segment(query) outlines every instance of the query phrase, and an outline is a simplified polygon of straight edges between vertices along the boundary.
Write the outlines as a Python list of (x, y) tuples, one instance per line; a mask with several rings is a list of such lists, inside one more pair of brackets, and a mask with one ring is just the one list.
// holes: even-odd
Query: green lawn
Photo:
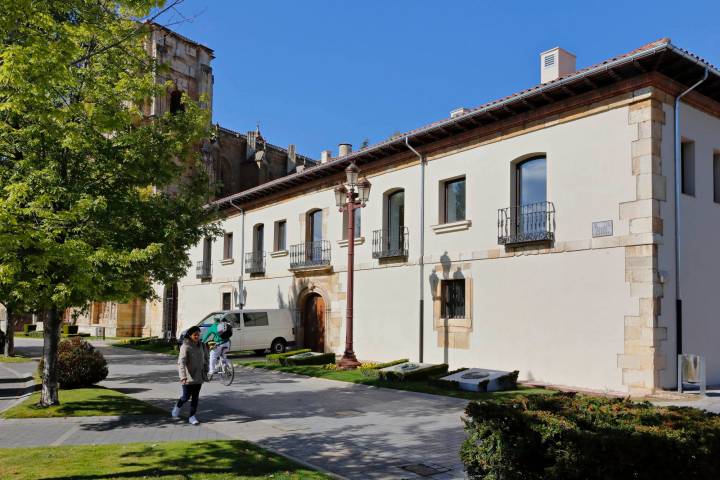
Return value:
[(267, 369), (346, 382), (369, 385), (379, 387), (433, 394), (473, 400), (503, 399), (512, 398), (521, 395), (548, 394), (555, 394), (553, 390), (520, 386), (515, 390), (484, 393), (450, 390), (431, 385), (424, 381), (405, 381), (401, 382), (387, 381), (366, 377), (361, 374), (359, 370), (327, 370), (320, 366), (282, 366), (265, 362), (249, 361), (247, 362), (236, 362), (236, 365)]
[(0, 355), (0, 363), (17, 363), (28, 362), (32, 360), (29, 358), (24, 357), (20, 356), (9, 357), (2, 355)]
[(199, 442), (136, 443), (132, 444), (0, 449), (0, 478), (9, 480), (60, 479), (98, 479), (102, 478), (183, 480), (190, 479), (217, 480), (228, 479), (318, 480), (331, 478), (300, 466), (289, 460), (242, 441), (206, 441)]
[[(20, 404), (3, 412), (0, 417), (5, 418), (40, 418), (63, 417), (100, 416), (125, 415), (144, 415), (167, 414), (165, 411), (146, 403), (116, 391), (99, 387), (60, 390), (59, 395), (60, 405), (44, 408), (37, 407), (40, 392), (35, 392)], [(1, 474), (0, 478), (4, 478)]]
[(168, 354), (171, 355), (178, 355), (178, 349), (174, 344), (170, 344), (161, 342), (155, 343), (149, 343), (131, 344), (117, 343), (113, 344), (114, 347), (129, 348), (148, 352)]

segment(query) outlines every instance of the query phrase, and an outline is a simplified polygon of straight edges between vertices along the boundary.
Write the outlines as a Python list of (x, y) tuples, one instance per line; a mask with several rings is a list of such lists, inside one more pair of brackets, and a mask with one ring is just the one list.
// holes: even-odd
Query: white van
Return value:
[(227, 318), (233, 329), (231, 340), (231, 351), (246, 351), (253, 350), (258, 354), (262, 354), (268, 349), (273, 353), (281, 353), (285, 351), (288, 345), (295, 345), (295, 329), (292, 317), (291, 311), (287, 309), (272, 309), (268, 310), (252, 309), (217, 311), (209, 314), (197, 324), (203, 332), (213, 324), (216, 317)]

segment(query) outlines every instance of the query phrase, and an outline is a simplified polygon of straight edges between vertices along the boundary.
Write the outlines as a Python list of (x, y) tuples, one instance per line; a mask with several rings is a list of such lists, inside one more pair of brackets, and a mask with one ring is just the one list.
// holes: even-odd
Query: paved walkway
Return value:
[[(204, 422), (198, 428), (168, 418), (128, 417), (103, 417), (56, 420), (0, 421), (0, 447), (51, 444), (102, 443), (124, 443), (133, 441), (190, 440), (221, 438), (248, 440), (308, 464), (350, 479), (402, 479), (421, 478), (444, 479), (465, 478), (457, 452), (465, 437), (461, 417), (467, 401), (453, 398), (391, 390), (249, 368), (241, 368), (236, 371), (236, 382), (228, 388), (214, 382), (203, 386), (198, 417)], [(174, 357), (140, 352), (134, 350), (100, 346), (110, 365), (110, 374), (104, 385), (169, 410), (180, 391)], [(32, 354), (38, 354), (42, 345), (38, 341), (21, 339), (18, 347)], [(403, 468), (421, 465), (431, 467), (436, 474), (420, 476)]]

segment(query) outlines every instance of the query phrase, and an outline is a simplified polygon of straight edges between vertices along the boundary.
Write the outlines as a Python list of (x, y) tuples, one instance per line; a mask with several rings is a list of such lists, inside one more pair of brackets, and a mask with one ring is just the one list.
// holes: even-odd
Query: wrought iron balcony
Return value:
[(265, 272), (265, 261), (266, 253), (263, 251), (253, 251), (245, 254), (245, 271), (250, 274), (256, 274)]
[(538, 242), (554, 242), (555, 224), (555, 208), (552, 202), (540, 202), (530, 204), (505, 208), (498, 210), (498, 245), (514, 245)]
[(326, 266), (330, 265), (331, 255), (331, 245), (329, 241), (325, 240), (320, 241), (306, 242), (290, 246), (290, 269), (295, 270), (299, 269)]
[(204, 280), (212, 278), (212, 266), (211, 262), (205, 261), (198, 261), (196, 265), (196, 278)]
[(409, 235), (407, 226), (390, 230), (386, 229), (380, 230), (375, 230), (373, 233), (372, 254), (373, 258), (380, 259), (388, 258), (407, 257), (409, 248)]

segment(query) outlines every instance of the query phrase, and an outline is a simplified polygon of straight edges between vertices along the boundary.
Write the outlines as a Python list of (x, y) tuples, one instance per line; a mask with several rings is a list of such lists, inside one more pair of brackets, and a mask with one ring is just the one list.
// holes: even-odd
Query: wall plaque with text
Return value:
[(611, 236), (613, 235), (613, 220), (607, 220), (605, 221), (592, 222), (592, 237), (596, 237)]

